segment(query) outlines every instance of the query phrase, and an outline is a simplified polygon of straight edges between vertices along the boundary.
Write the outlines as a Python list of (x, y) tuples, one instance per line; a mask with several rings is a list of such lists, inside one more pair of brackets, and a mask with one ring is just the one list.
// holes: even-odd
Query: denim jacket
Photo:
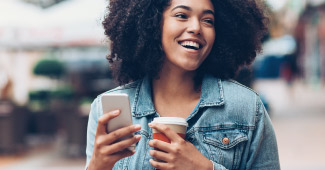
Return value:
[[(206, 75), (203, 79), (201, 90), (201, 97), (199, 103), (186, 120), (189, 124), (186, 135), (186, 140), (192, 143), (202, 154), (213, 162), (215, 170), (236, 169), (280, 170), (277, 146), (275, 135), (270, 119), (257, 93), (246, 87), (232, 80), (222, 80)], [(126, 169), (135, 170), (149, 170), (154, 169), (148, 161), (152, 158), (149, 154), (149, 150), (154, 149), (149, 147), (148, 143), (152, 138), (152, 129), (147, 126), (154, 118), (160, 116), (155, 110), (152, 100), (151, 87), (151, 82), (149, 78), (144, 79), (122, 86), (116, 88), (105, 93), (125, 93), (129, 95), (133, 119), (133, 124), (140, 124), (142, 128), (136, 133), (142, 136), (136, 147), (136, 153), (132, 156), (120, 160), (114, 165), (114, 170)], [(93, 150), (98, 118), (103, 114), (99, 95), (92, 104), (88, 122), (87, 141), (87, 150), (86, 148), (87, 159), (86, 168), (91, 158)]]

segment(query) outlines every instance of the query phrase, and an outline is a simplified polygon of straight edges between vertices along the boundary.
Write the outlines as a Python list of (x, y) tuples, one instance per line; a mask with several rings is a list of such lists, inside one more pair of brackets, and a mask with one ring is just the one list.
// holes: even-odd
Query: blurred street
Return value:
[(0, 155), (0, 170), (24, 170), (28, 169), (43, 170), (79, 170), (84, 169), (85, 161), (86, 161), (84, 157), (67, 157), (64, 150), (65, 148), (62, 142), (62, 138), (57, 137), (50, 140), (46, 140), (41, 143), (31, 147), (28, 151), (21, 153), (17, 155)]
[[(280, 157), (281, 166), (283, 170), (325, 170), (325, 148), (324, 146), (325, 140), (324, 132), (325, 126), (325, 94), (324, 88), (314, 87), (307, 86), (300, 82), (293, 83), (290, 88), (283, 80), (257, 80), (253, 88), (266, 98), (270, 105), (270, 109), (269, 113), (273, 122), (277, 137)], [(42, 170), (57, 170), (55, 169), (65, 170), (84, 169), (85, 158), (68, 158), (64, 157), (64, 144), (59, 137), (52, 142), (41, 144), (28, 152), (15, 156), (0, 157), (0, 170), (23, 170), (27, 169)]]
[(277, 137), (281, 168), (284, 170), (325, 170), (325, 145), (324, 147), (325, 139), (324, 133), (325, 127), (325, 92), (324, 88), (307, 86), (300, 83), (295, 83), (291, 85), (291, 89), (284, 81), (278, 80), (274, 81), (265, 80), (256, 82), (255, 89), (269, 100), (271, 109), (269, 113), (273, 122), (273, 123)]

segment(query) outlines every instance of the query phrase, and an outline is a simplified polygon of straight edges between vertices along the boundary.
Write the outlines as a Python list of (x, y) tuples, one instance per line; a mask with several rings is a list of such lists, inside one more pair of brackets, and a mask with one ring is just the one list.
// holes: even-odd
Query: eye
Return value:
[(187, 19), (187, 15), (186, 15), (182, 13), (177, 13), (175, 16), (175, 17), (183, 19)]
[(214, 25), (214, 20), (212, 19), (205, 19), (202, 21), (210, 25)]

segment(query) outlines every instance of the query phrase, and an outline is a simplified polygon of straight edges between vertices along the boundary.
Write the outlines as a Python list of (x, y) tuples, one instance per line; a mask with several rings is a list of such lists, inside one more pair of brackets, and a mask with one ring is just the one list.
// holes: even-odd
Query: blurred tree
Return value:
[(42, 59), (44, 60), (40, 60), (35, 66), (33, 72), (36, 75), (49, 76), (47, 77), (54, 78), (58, 78), (64, 74), (64, 68), (63, 64), (59, 61), (51, 59)]

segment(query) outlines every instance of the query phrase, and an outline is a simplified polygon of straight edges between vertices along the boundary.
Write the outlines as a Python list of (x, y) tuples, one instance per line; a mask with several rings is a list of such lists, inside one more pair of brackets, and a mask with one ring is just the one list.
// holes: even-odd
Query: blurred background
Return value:
[[(0, 170), (38, 169), (47, 170), (56, 169), (83, 169), (85, 164), (86, 130), (90, 104), (97, 95), (116, 86), (112, 79), (105, 56), (109, 53), (108, 42), (105, 38), (101, 24), (102, 19), (105, 13), (108, 0), (0, 0)], [(273, 122), (277, 137), (282, 170), (325, 170), (325, 33), (325, 0), (267, 0), (271, 21), (269, 33), (263, 40), (263, 53), (258, 56), (251, 69), (243, 68), (236, 79), (240, 82), (252, 88), (260, 94)]]

